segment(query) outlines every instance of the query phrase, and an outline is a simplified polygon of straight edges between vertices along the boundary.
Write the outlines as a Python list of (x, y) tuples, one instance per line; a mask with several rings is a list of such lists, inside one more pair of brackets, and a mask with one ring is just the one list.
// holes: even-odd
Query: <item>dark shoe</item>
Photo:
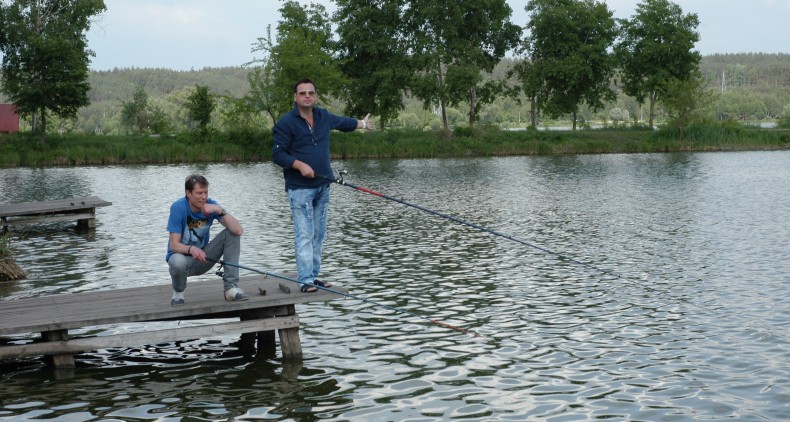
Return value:
[(313, 284), (309, 284), (305, 283), (306, 284), (301, 284), (300, 291), (306, 293), (314, 293), (318, 291), (318, 290)]
[(332, 283), (328, 282), (324, 282), (317, 279), (315, 281), (314, 279), (314, 284), (318, 286), (328, 288), (333, 286)]

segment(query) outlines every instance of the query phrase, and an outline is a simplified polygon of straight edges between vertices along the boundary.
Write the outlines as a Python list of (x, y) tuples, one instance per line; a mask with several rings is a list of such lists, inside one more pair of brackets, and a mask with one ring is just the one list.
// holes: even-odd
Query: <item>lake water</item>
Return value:
[[(52, 371), (35, 358), (0, 362), (0, 420), (108, 421), (121, 420), (277, 420), (426, 421), (430, 420), (543, 421), (627, 420), (640, 421), (790, 421), (790, 152), (765, 152), (611, 155), (454, 159), (337, 161), (333, 166), (350, 170), (345, 180), (518, 238), (516, 242), (339, 185), (333, 185), (323, 276), (362, 297), (417, 314), (420, 318), (352, 299), (299, 306), (304, 361), (298, 366), (239, 354), (233, 336), (78, 354), (76, 371)], [(76, 232), (73, 222), (17, 228), (11, 234), (12, 253), (30, 277), (15, 283), (0, 283), (0, 303), (24, 297), (168, 283), (165, 226), (170, 203), (183, 194), (183, 179), (193, 171), (210, 179), (210, 194), (241, 220), (245, 228), (240, 264), (276, 273), (294, 270), (291, 221), (280, 170), (270, 163), (234, 164), (16, 169), (0, 169), (0, 203), (20, 202), (95, 195), (114, 204), (97, 210), (97, 229), (87, 233)], [(160, 324), (94, 329), (98, 333), (159, 328)], [(480, 333), (480, 338), (430, 323), (430, 318)], [(150, 298), (167, 304), (170, 297)]]

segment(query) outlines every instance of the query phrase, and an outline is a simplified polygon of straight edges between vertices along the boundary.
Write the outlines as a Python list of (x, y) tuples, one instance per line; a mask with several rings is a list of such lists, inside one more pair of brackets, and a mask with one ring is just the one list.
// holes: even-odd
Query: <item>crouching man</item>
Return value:
[[(185, 196), (175, 201), (171, 206), (167, 229), (169, 233), (168, 249), (166, 257), (172, 281), (173, 293), (171, 305), (182, 305), (186, 302), (184, 294), (188, 277), (207, 273), (221, 258), (230, 263), (237, 263), (240, 255), (240, 240), (243, 230), (238, 220), (227, 212), (219, 203), (208, 197), (209, 183), (205, 177), (195, 174), (187, 177), (185, 184)], [(248, 299), (247, 295), (238, 287), (239, 275), (238, 267), (227, 265), (223, 276), (224, 298), (229, 301), (242, 301)], [(215, 219), (225, 228), (214, 239), (210, 239), (210, 228)]]

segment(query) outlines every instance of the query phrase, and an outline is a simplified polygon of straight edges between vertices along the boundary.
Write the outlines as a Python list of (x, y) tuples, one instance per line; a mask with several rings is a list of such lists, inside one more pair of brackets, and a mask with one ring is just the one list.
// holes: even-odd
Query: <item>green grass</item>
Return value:
[[(790, 149), (790, 130), (749, 128), (731, 122), (694, 125), (681, 132), (671, 129), (656, 131), (645, 129), (602, 129), (570, 131), (550, 131), (544, 130), (506, 131), (493, 127), (459, 128), (453, 132), (439, 131), (395, 130), (344, 133), (333, 132), (331, 152), (333, 158), (417, 158), (579, 154), (632, 153), (692, 151), (773, 150)], [(0, 167), (21, 167), (147, 164), (225, 162), (258, 162), (271, 160), (272, 130), (257, 131), (215, 132), (205, 137), (192, 133), (163, 138), (128, 136), (75, 135), (48, 135), (43, 146), (39, 138), (24, 134), (0, 134)]]

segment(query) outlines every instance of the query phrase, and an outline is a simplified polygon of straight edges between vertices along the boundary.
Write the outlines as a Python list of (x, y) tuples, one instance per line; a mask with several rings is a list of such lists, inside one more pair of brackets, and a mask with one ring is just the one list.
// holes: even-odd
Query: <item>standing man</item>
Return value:
[(302, 79), (294, 85), (294, 108), (280, 119), (274, 127), (273, 162), (284, 168), (285, 186), (290, 203), (294, 227), (297, 276), (302, 292), (317, 292), (315, 285), (323, 287), (331, 287), (330, 283), (325, 283), (317, 279), (321, 265), (322, 245), (325, 238), (328, 205), (331, 180), (324, 179), (333, 175), (330, 163), (330, 133), (332, 129), (348, 132), (358, 129), (373, 129), (369, 114), (362, 120), (337, 116), (317, 106), (317, 91), (314, 83), (308, 79)]
[[(208, 197), (209, 182), (201, 175), (194, 174), (187, 177), (185, 184), (185, 196), (175, 201), (171, 206), (167, 229), (169, 233), (169, 239), (166, 259), (168, 263), (174, 292), (170, 305), (183, 305), (185, 301), (184, 294), (188, 276), (205, 274), (222, 257), (229, 262), (237, 263), (240, 253), (240, 240), (243, 230), (237, 219), (228, 213), (219, 203)], [(239, 280), (239, 267), (226, 266), (223, 278), (225, 301), (243, 301), (249, 298), (237, 285)], [(210, 228), (215, 219), (225, 228), (215, 238), (210, 240)]]

